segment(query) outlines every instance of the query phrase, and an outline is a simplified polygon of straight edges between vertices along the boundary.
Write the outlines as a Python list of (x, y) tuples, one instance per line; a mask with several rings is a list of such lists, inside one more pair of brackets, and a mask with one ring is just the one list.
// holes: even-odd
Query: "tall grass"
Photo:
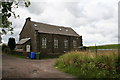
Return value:
[(116, 64), (118, 56), (118, 54), (117, 49), (116, 51), (112, 51), (104, 52), (105, 53), (101, 52), (98, 52), (97, 54), (93, 52), (89, 51), (84, 51), (82, 52), (78, 51), (74, 51), (67, 53), (62, 56), (60, 56), (57, 60), (55, 65), (58, 69), (67, 73), (69, 73), (75, 75), (80, 78), (120, 78), (120, 73), (119, 75), (116, 71)]

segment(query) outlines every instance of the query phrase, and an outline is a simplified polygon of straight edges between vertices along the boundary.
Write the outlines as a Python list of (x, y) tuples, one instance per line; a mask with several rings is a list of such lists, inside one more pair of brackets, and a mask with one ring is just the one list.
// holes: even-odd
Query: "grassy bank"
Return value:
[[(120, 48), (120, 44), (112, 44), (108, 45), (101, 45), (97, 46), (97, 49), (118, 49), (119, 46)], [(89, 46), (89, 49), (96, 49), (96, 47), (94, 46)]]
[(106, 52), (102, 53), (102, 52), (96, 55), (94, 52), (90, 52), (86, 51), (82, 52), (76, 51), (71, 52), (67, 53), (62, 56), (59, 57), (56, 62), (55, 67), (64, 72), (72, 74), (80, 78), (120, 78), (120, 73), (119, 75), (116, 71), (116, 66), (118, 63), (117, 64), (118, 58), (118, 56), (117, 51)]

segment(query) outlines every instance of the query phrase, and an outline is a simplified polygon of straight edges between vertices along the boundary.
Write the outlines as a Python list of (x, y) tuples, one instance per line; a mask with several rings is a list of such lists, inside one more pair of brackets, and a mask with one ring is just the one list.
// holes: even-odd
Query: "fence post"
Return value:
[(96, 56), (97, 58), (97, 47), (95, 43), (95, 48)]

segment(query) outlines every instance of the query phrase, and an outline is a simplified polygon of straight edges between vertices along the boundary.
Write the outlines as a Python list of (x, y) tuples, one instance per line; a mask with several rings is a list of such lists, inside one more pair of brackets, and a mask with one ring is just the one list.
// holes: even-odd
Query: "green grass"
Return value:
[(116, 64), (118, 56), (117, 51), (103, 53), (97, 54), (97, 57), (95, 53), (86, 51), (82, 52), (76, 51), (71, 52), (67, 53), (62, 56), (59, 57), (56, 62), (54, 66), (58, 69), (64, 72), (77, 76), (79, 78), (120, 78), (120, 73), (119, 75), (116, 71)]
[[(112, 44), (108, 45), (101, 45), (97, 46), (97, 49), (118, 49), (119, 46), (120, 48), (120, 44)], [(89, 49), (96, 49), (96, 47), (94, 46), (89, 46)]]
[(20, 58), (26, 58), (28, 57), (17, 55), (10, 55), (13, 56)]
[(28, 58), (28, 57), (20, 55), (7, 53), (2, 53), (8, 55), (9, 56), (13, 56), (19, 58), (24, 58), (24, 59)]

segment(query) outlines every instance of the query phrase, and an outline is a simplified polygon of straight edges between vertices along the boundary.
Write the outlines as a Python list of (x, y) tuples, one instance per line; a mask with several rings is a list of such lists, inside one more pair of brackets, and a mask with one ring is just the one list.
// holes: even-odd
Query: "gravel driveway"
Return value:
[(67, 74), (57, 70), (57, 69), (53, 67), (54, 64), (56, 59), (52, 59), (40, 60), (38, 60), (24, 59), (13, 57), (14, 56), (3, 55), (2, 60), (3, 58), (2, 63), (2, 77), (5, 78), (75, 78), (74, 76)]

